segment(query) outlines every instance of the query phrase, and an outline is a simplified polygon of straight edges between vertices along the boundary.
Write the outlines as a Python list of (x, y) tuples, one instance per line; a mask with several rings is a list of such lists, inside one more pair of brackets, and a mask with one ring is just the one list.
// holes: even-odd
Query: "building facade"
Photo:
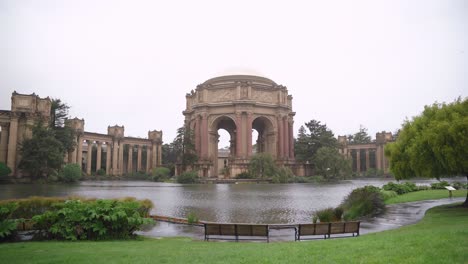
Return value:
[[(72, 152), (64, 154), (64, 163), (75, 163), (81, 165), (82, 171), (89, 175), (95, 174), (102, 169), (108, 175), (125, 175), (143, 171), (148, 172), (162, 164), (162, 131), (149, 131), (147, 139), (124, 136), (124, 126), (108, 126), (107, 134), (103, 134), (85, 131), (84, 119), (73, 118), (65, 121), (65, 125), (71, 127), (75, 132), (75, 138), (76, 146)], [(51, 102), (50, 98), (41, 98), (34, 94), (26, 95), (13, 92), (11, 100), (11, 110), (0, 110), (0, 124), (1, 128), (0, 139), (0, 162), (4, 162), (12, 171), (11, 175), (15, 177), (26, 176), (17, 168), (21, 158), (19, 147), (22, 141), (32, 137), (32, 128), (41, 118), (47, 125), (50, 119)]]

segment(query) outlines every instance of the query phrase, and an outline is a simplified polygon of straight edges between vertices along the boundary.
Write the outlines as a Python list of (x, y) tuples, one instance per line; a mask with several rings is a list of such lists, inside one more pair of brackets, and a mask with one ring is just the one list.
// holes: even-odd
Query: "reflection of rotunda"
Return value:
[[(218, 129), (224, 129), (230, 134), (229, 177), (233, 178), (242, 171), (246, 170), (252, 151), (253, 140), (255, 140), (257, 151), (271, 154), (279, 165), (294, 164), (293, 118), (295, 114), (292, 110), (292, 96), (288, 94), (286, 87), (278, 84), (269, 79), (263, 77), (247, 75), (231, 75), (213, 78), (197, 86), (196, 90), (186, 95), (185, 121), (194, 132), (196, 150), (199, 157), (199, 175), (203, 177), (214, 177), (220, 174), (220, 169), (218, 165)], [(252, 139), (252, 132), (254, 128), (258, 133), (258, 139)]]

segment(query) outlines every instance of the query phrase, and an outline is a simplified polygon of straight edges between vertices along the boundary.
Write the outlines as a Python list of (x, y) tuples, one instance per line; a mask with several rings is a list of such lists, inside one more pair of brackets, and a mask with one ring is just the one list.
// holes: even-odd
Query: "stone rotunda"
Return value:
[[(185, 123), (193, 130), (194, 134), (195, 147), (199, 160), (197, 165), (199, 176), (204, 177), (233, 178), (240, 173), (247, 170), (248, 164), (252, 153), (269, 153), (279, 166), (288, 166), (295, 170), (294, 153), (293, 120), (295, 114), (292, 110), (292, 97), (285, 86), (278, 84), (267, 78), (249, 75), (230, 75), (213, 78), (206, 81), (186, 95)], [(225, 129), (230, 135), (229, 155), (220, 163), (218, 156), (219, 129)], [(257, 131), (259, 138), (252, 138), (253, 129)], [(253, 151), (253, 144), (257, 146)]]

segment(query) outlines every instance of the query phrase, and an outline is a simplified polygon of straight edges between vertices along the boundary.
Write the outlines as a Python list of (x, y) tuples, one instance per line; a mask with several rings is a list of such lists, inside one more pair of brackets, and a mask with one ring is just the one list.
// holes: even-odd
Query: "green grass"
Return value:
[(193, 241), (187, 238), (144, 239), (135, 241), (73, 242), (33, 242), (0, 244), (0, 263), (466, 263), (468, 259), (468, 209), (459, 207), (442, 206), (429, 210), (424, 219), (415, 225), (407, 226), (394, 230), (365, 235), (355, 238), (308, 241), (306, 242), (250, 243)]
[[(410, 202), (426, 200), (440, 199), (444, 198), (448, 198), (449, 193), (448, 190), (422, 190), (424, 191), (420, 191), (412, 192), (408, 193), (391, 198), (385, 201), (386, 204), (392, 204)], [(453, 191), (453, 197), (466, 197), (466, 190), (455, 190), (457, 191)]]

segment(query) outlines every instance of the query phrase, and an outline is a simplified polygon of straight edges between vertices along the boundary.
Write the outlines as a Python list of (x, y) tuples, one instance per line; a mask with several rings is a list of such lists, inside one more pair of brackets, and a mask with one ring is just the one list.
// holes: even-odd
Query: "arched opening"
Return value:
[(229, 117), (225, 116), (221, 116), (214, 121), (212, 125), (212, 140), (210, 141), (212, 145), (210, 149), (212, 150), (212, 154), (215, 158), (214, 161), (214, 170), (211, 176), (216, 176), (219, 178), (229, 178), (230, 173), (229, 170), (229, 165), (231, 157), (234, 157), (236, 152), (235, 136), (236, 130), (236, 125), (234, 121)]
[(271, 122), (268, 118), (262, 116), (255, 119), (252, 124), (252, 154), (259, 153), (270, 153), (274, 158), (275, 156), (274, 135), (273, 126)]

